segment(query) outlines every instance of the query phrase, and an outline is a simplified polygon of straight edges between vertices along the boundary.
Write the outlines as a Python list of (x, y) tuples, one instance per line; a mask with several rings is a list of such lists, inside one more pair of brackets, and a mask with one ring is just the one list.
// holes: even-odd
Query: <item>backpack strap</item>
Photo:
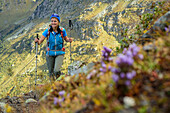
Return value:
[(50, 29), (49, 31), (50, 27), (48, 30), (47, 41), (47, 45), (46, 49), (47, 47), (47, 51), (51, 50), (49, 48), (49, 41), (50, 33)]
[(63, 42), (63, 46), (64, 48), (64, 43), (63, 32), (63, 28), (60, 28), (61, 32), (61, 34)]

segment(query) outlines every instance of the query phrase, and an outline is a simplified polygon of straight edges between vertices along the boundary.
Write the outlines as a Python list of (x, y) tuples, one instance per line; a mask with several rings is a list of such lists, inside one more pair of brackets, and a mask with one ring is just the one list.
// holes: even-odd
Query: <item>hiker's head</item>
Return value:
[(55, 13), (51, 15), (50, 20), (53, 18), (57, 18), (60, 24), (60, 18), (58, 14)]
[(58, 28), (59, 26), (60, 21), (60, 17), (56, 14), (52, 14), (50, 18), (51, 22), (50, 26), (52, 26), (53, 30)]

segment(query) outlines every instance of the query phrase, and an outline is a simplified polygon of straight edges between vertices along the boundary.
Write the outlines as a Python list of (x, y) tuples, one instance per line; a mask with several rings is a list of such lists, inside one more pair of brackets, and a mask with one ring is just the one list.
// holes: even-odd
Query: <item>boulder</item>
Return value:
[(6, 113), (5, 112), (5, 106), (6, 104), (2, 102), (0, 102), (0, 112)]
[(13, 110), (13, 108), (8, 104), (1, 102), (0, 103), (0, 113), (11, 113)]
[(37, 101), (31, 98), (30, 98), (26, 100), (25, 103), (26, 104), (33, 103), (37, 103)]
[(86, 74), (93, 68), (94, 64), (95, 63), (90, 63), (87, 65), (86, 66), (85, 62), (79, 62), (81, 61), (77, 62), (77, 65), (70, 65), (71, 69), (68, 71), (71, 76), (75, 75), (78, 76), (81, 72), (81, 74), (84, 73)]

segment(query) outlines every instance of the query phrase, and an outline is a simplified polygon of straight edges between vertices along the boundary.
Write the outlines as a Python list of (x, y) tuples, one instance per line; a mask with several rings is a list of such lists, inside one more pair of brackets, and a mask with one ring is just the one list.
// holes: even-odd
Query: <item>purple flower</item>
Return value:
[(112, 49), (108, 48), (105, 46), (103, 46), (104, 50), (109, 53), (111, 53)]
[(112, 68), (111, 71), (114, 73), (116, 73), (116, 68)]
[(108, 53), (106, 53), (105, 52), (104, 57), (108, 57)]
[(118, 68), (113, 68), (110, 70), (114, 73), (120, 73), (121, 70)]
[(129, 50), (132, 51), (133, 56), (136, 56), (140, 49), (134, 42), (133, 45), (132, 43), (129, 47)]
[(170, 31), (170, 25), (168, 26), (169, 28), (169, 33)]
[(126, 53), (127, 56), (129, 57), (133, 57), (133, 56), (132, 52), (128, 50)]
[(61, 107), (61, 103), (66, 99), (64, 97), (60, 99), (56, 97), (54, 97), (54, 105), (58, 105), (58, 103)]
[(104, 56), (106, 52), (103, 50), (102, 51), (102, 56)]
[(132, 56), (136, 56), (138, 53), (140, 49), (140, 48), (136, 46), (137, 47), (133, 48), (132, 54), (134, 55)]
[(166, 27), (165, 26), (165, 31), (168, 32), (168, 28)]
[(169, 31), (170, 33), (170, 28), (168, 32), (168, 28), (166, 27), (165, 27), (166, 34), (167, 36)]
[(166, 34), (168, 37), (168, 29), (169, 28), (165, 27)]
[(118, 59), (116, 59), (116, 63), (119, 67), (124, 66), (126, 65), (124, 64), (126, 64), (131, 66), (134, 62), (133, 58), (131, 57), (125, 56), (127, 55), (120, 54), (118, 57)]
[(121, 64), (121, 60), (120, 59), (116, 59), (116, 61), (115, 61), (117, 65), (120, 65)]
[(99, 69), (100, 71), (105, 73), (107, 71), (106, 68), (101, 68)]
[(126, 63), (127, 60), (127, 56), (123, 55), (125, 56), (119, 57), (120, 58), (119, 61), (120, 59), (120, 64), (118, 65), (125, 63)]
[(63, 91), (60, 91), (59, 94), (61, 96), (63, 96), (65, 93), (64, 89)]
[(128, 57), (122, 54), (119, 54), (118, 57), (119, 58), (115, 60), (117, 61), (115, 61), (118, 66), (121, 66), (125, 61), (126, 63), (127, 58)]
[(133, 78), (135, 75), (136, 77), (136, 71), (133, 70), (131, 73)]
[(124, 78), (125, 77), (125, 73), (123, 72), (121, 72), (120, 75), (121, 78)]
[(104, 50), (102, 50), (102, 56), (103, 56), (101, 60), (106, 61), (112, 61), (111, 57), (110, 59), (110, 54), (112, 50), (104, 46), (104, 48), (103, 46)]
[(127, 50), (127, 48), (124, 48), (123, 52), (121, 53), (126, 54)]
[(132, 73), (129, 72), (127, 73), (126, 74), (127, 79), (132, 79), (133, 77)]
[(61, 103), (66, 99), (64, 97), (60, 99), (59, 98), (58, 102)]
[(143, 55), (141, 53), (140, 55), (139, 53), (138, 58), (142, 60), (143, 59)]
[(103, 62), (101, 62), (102, 67), (105, 68), (106, 68), (106, 64)]
[(132, 84), (131, 83), (128, 79), (126, 82), (125, 80), (125, 84), (128, 86)]
[(119, 53), (118, 58), (122, 60), (123, 59), (126, 57), (124, 54), (120, 54)]
[(108, 59), (109, 61), (113, 61), (113, 58), (109, 57)]
[(54, 97), (54, 105), (57, 105), (58, 101), (58, 98), (56, 97)]
[(109, 66), (108, 68), (109, 72), (112, 68), (112, 66)]
[(119, 79), (119, 76), (115, 74), (114, 75), (113, 73), (112, 78), (116, 83)]
[(131, 51), (132, 49), (137, 47), (135, 43), (134, 43), (130, 45), (129, 48)]
[(133, 58), (129, 57), (128, 59), (127, 57), (127, 64), (131, 66), (131, 64), (132, 66), (134, 62)]

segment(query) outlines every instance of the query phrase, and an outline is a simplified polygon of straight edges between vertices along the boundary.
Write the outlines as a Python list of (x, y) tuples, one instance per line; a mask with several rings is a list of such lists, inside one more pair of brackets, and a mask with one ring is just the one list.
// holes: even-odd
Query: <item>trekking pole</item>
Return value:
[[(70, 35), (71, 38), (71, 30), (73, 29), (73, 25), (71, 21), (72, 20), (69, 20), (69, 23)], [(70, 65), (72, 63), (72, 59), (71, 50), (71, 41), (70, 43)], [(71, 71), (72, 67), (71, 65), (69, 68), (69, 75), (71, 75)]]
[[(71, 30), (73, 29), (73, 25), (70, 19), (69, 21), (70, 33), (70, 38), (71, 36)], [(70, 43), (70, 64), (72, 60), (72, 59), (71, 56), (72, 58), (71, 53), (71, 41)]]
[[(38, 47), (38, 43), (36, 41), (36, 64), (35, 77), (35, 87), (36, 85), (37, 73), (37, 57)], [(37, 33), (37, 38), (39, 41), (38, 35)]]

